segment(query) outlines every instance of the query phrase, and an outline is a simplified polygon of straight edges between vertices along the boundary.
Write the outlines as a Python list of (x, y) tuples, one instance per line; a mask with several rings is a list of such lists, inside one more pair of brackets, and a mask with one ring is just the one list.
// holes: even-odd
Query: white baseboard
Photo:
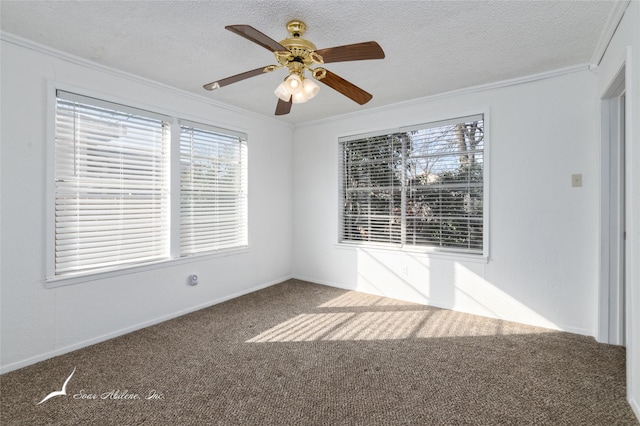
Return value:
[(90, 339), (74, 344), (63, 347), (0, 367), (0, 374), (4, 374), (45, 360), (71, 352), (105, 341), (157, 324), (215, 305), (283, 282), (292, 278), (292, 276), (287, 276), (244, 290), (240, 292), (234, 293), (191, 307), (125, 328)]
[(631, 394), (627, 399), (635, 415), (640, 422), (640, 402), (635, 400)]
[(308, 282), (310, 283), (324, 285), (330, 287), (342, 289), (347, 290), (351, 290), (356, 291), (356, 288), (352, 286), (337, 284), (333, 282), (326, 281), (302, 276), (294, 275), (292, 279)]

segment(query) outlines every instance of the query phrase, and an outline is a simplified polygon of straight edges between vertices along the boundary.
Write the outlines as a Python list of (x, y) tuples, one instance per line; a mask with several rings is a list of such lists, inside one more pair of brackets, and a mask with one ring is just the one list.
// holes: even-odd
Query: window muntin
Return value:
[(430, 248), (438, 250), (482, 254), (484, 237), (484, 118), (480, 115), (402, 129), (400, 131), (374, 136), (341, 138), (341, 183), (343, 203), (341, 218), (341, 241), (352, 243), (371, 243), (405, 247)]

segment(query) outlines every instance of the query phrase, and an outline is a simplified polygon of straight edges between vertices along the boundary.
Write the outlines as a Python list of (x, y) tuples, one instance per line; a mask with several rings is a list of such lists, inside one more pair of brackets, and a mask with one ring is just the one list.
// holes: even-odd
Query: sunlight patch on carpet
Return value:
[(408, 302), (375, 295), (362, 293), (354, 291), (350, 291), (319, 306), (319, 307), (324, 308), (351, 307), (380, 306), (413, 306), (417, 304)]
[(515, 334), (531, 334), (548, 332), (549, 330), (494, 319), (478, 317), (452, 311), (439, 310), (428, 310), (322, 313), (298, 315), (267, 330), (246, 342), (250, 343), (308, 341), (351, 341), (374, 340), (393, 340), (415, 338), (436, 338), (485, 336)]

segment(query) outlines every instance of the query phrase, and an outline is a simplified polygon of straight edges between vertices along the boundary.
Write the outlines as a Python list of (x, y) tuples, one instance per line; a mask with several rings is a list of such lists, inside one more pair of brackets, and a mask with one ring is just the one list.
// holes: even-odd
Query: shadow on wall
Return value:
[(561, 329), (559, 325), (551, 321), (530, 307), (484, 279), (486, 265), (481, 262), (463, 262), (440, 259), (414, 254), (364, 248), (357, 248), (354, 264), (357, 281), (356, 290), (468, 313), (502, 319), (554, 329)]

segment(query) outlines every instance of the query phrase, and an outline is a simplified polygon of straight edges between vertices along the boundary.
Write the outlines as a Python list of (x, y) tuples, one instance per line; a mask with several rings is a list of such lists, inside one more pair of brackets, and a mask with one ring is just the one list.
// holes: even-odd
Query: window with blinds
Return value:
[(349, 243), (371, 243), (403, 247), (428, 247), (438, 250), (482, 254), (484, 241), (484, 160), (484, 116), (479, 115), (400, 129), (394, 133), (340, 138), (340, 169), (343, 204), (341, 215), (341, 241)]
[(47, 280), (53, 282), (97, 273), (108, 272), (200, 254), (211, 254), (248, 247), (247, 206), (247, 135), (94, 98), (57, 90), (52, 118), (54, 122), (54, 147), (51, 157), (49, 204), (53, 210), (49, 220)]
[(160, 260), (169, 257), (169, 127), (163, 116), (69, 93), (57, 91), (55, 111), (55, 196), (55, 250), (54, 270), (56, 276), (83, 273)]
[(180, 248), (181, 256), (187, 256), (202, 252), (242, 247), (247, 245), (247, 195), (246, 191), (247, 159), (246, 137), (241, 134), (234, 134), (227, 130), (218, 129), (199, 124), (182, 121), (180, 128)]

